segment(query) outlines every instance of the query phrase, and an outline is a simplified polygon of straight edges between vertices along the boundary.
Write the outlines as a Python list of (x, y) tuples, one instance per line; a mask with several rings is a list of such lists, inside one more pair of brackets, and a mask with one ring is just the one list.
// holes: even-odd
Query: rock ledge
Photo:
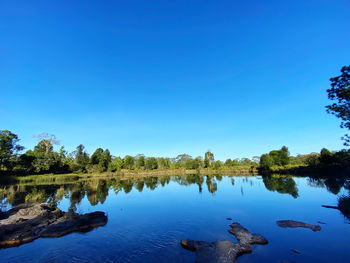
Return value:
[(250, 245), (255, 244), (267, 244), (268, 242), (262, 235), (258, 234), (254, 234), (250, 233), (247, 229), (240, 225), (239, 223), (235, 222), (230, 225), (231, 229), (227, 231), (234, 235), (235, 235), (239, 243), (233, 243), (229, 240), (225, 240), (213, 242), (199, 241), (194, 241), (189, 239), (185, 239), (181, 241), (181, 246), (188, 250), (195, 252), (196, 256), (196, 263), (231, 263), (236, 262), (236, 258), (241, 255), (246, 253), (250, 253), (252, 249)]
[(74, 232), (86, 232), (91, 230), (94, 228), (105, 225), (107, 222), (107, 216), (102, 212), (96, 212), (84, 214), (81, 215), (73, 212), (64, 212), (52, 205), (44, 203), (42, 204), (22, 204), (6, 212), (0, 214), (0, 248), (6, 248), (16, 246), (33, 241), (34, 240), (41, 237), (59, 237)]

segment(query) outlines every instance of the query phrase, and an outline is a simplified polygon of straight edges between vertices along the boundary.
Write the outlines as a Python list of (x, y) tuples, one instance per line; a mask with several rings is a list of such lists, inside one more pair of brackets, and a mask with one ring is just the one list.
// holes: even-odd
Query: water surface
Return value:
[[(57, 202), (59, 208), (65, 211), (72, 209), (80, 213), (103, 211), (109, 216), (107, 225), (86, 233), (74, 233), (58, 238), (41, 238), (19, 247), (0, 250), (1, 262), (195, 262), (194, 253), (183, 249), (179, 244), (181, 239), (188, 238), (196, 240), (214, 241), (226, 239), (235, 242), (235, 238), (227, 232), (229, 223), (228, 217), (240, 223), (251, 231), (265, 236), (269, 241), (268, 246), (254, 245), (252, 253), (241, 256), (236, 262), (281, 262), (282, 260), (300, 262), (349, 262), (350, 254), (350, 222), (337, 210), (322, 208), (323, 204), (336, 205), (339, 195), (348, 195), (346, 180), (313, 180), (306, 178), (249, 176), (245, 177), (187, 175), (173, 177), (165, 176), (141, 178), (137, 179), (95, 178), (74, 181), (68, 180), (49, 182), (41, 181), (16, 184), (5, 184), (1, 186), (2, 209), (5, 210), (24, 202)], [(286, 229), (276, 226), (276, 220), (291, 219), (316, 224), (320, 221), (326, 223), (321, 225), (322, 231), (314, 232), (309, 229)], [(291, 249), (299, 250), (301, 254), (293, 253)]]

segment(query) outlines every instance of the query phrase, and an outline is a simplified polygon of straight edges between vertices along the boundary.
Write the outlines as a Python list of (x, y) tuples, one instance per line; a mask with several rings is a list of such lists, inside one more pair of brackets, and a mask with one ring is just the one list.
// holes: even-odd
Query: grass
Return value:
[(253, 176), (258, 174), (256, 170), (251, 171), (251, 167), (238, 166), (231, 169), (223, 169), (217, 170), (207, 169), (195, 170), (175, 169), (159, 170), (161, 169), (153, 170), (123, 170), (116, 172), (92, 173), (85, 173), (55, 174), (42, 174), (38, 175), (16, 176), (8, 176), (0, 178), (0, 184), (4, 184), (35, 185), (53, 185), (72, 184), (77, 182), (82, 181), (90, 180), (94, 178), (115, 178), (122, 179), (135, 178), (137, 177), (142, 178), (150, 176), (169, 176), (197, 174), (204, 175), (224, 175)]

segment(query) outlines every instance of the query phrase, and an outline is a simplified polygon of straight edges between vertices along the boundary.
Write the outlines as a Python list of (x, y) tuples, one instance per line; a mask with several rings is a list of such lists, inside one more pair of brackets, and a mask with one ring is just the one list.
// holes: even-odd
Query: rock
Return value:
[(297, 254), (301, 254), (301, 252), (297, 250), (293, 249), (290, 249), (290, 251)]
[(47, 204), (23, 204), (1, 214), (0, 219), (0, 248), (18, 246), (24, 243), (27, 243), (41, 237), (59, 237), (74, 232), (86, 232), (96, 227), (102, 226), (107, 223), (107, 216), (102, 212), (96, 212), (80, 215), (73, 212), (67, 213), (60, 210), (55, 206)]
[(181, 244), (184, 248), (195, 252), (196, 256), (196, 263), (230, 263), (235, 262), (236, 258), (241, 254), (248, 253), (252, 251), (251, 247), (247, 245), (235, 244), (230, 241), (226, 240), (213, 242), (199, 241), (195, 241), (186, 239), (181, 241)]
[(250, 244), (267, 244), (268, 241), (262, 236), (258, 234), (252, 234), (238, 223), (232, 223), (229, 232), (236, 236), (239, 243), (237, 244), (227, 240), (213, 242), (199, 241), (195, 241), (187, 239), (181, 241), (181, 245), (186, 249), (195, 252), (196, 256), (196, 263), (231, 263), (236, 262), (236, 258), (241, 255), (252, 251)]
[(314, 231), (319, 231), (321, 230), (321, 226), (317, 225), (308, 224), (303, 222), (291, 220), (280, 220), (276, 222), (279, 227), (286, 228), (297, 228), (299, 227), (312, 229), (310, 230)]
[(235, 235), (240, 244), (267, 244), (268, 242), (262, 235), (258, 234), (253, 234), (251, 233), (245, 228), (237, 222), (235, 222), (230, 225), (231, 228), (233, 228), (227, 231), (234, 235)]

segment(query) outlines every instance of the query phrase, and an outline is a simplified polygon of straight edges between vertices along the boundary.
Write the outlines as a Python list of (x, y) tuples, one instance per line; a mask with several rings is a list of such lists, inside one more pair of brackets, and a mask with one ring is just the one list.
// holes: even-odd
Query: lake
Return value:
[[(183, 262), (195, 262), (195, 254), (182, 248), (179, 241), (186, 238), (209, 241), (226, 240), (236, 242), (236, 238), (227, 231), (231, 222), (238, 222), (254, 233), (262, 234), (270, 242), (266, 245), (253, 245), (253, 253), (240, 256), (236, 262), (279, 262), (283, 260), (291, 262), (350, 262), (350, 222), (338, 210), (323, 208), (322, 205), (337, 205), (338, 198), (343, 195), (349, 195), (349, 182), (343, 179), (332, 180), (274, 176), (270, 177), (254, 176), (214, 176), (186, 175), (184, 176), (150, 176), (139, 178), (64, 178), (60, 180), (40, 180), (17, 183), (1, 182), (0, 196), (2, 211), (25, 202), (56, 202), (59, 208), (65, 211), (72, 209), (80, 213), (103, 211), (108, 215), (108, 223), (87, 233), (74, 233), (58, 238), (41, 238), (29, 243), (17, 247), (0, 250), (0, 262)], [(315, 224), (320, 222), (321, 231), (316, 232), (303, 228), (281, 228), (277, 226), (276, 220), (290, 219)], [(290, 251), (297, 250), (300, 254)]]

